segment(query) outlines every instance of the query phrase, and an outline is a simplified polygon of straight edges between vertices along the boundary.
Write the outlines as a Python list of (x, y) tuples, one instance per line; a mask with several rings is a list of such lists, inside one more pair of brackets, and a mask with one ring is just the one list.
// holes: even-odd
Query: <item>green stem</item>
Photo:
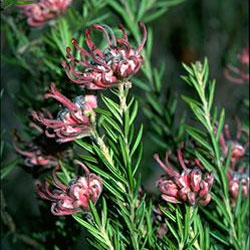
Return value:
[(109, 152), (109, 150), (105, 143), (103, 139), (99, 134), (96, 129), (93, 129), (92, 134), (92, 135), (95, 139), (103, 154), (108, 162), (113, 166), (114, 166), (114, 163), (112, 158)]
[[(191, 218), (194, 213), (194, 207), (192, 206), (190, 206), (189, 211), (189, 215), (190, 213), (189, 217), (191, 220)], [(194, 245), (197, 250), (202, 250), (197, 240), (195, 240)], [(190, 226), (190, 230), (189, 233), (192, 238), (192, 240), (195, 236), (192, 226)], [(196, 209), (198, 209), (197, 206)]]
[[(129, 187), (128, 198), (128, 202), (130, 213), (130, 219), (132, 227), (131, 234), (131, 238), (133, 243), (134, 249), (139, 250), (138, 237), (138, 235), (136, 231), (135, 214), (136, 206), (135, 202), (136, 202), (134, 195), (135, 191), (134, 188), (134, 178), (131, 167), (130, 150), (130, 149), (127, 136), (125, 132), (122, 135), (124, 141), (126, 146), (125, 148), (128, 160), (126, 168), (127, 168), (128, 173)], [(131, 84), (129, 81), (125, 81), (120, 84), (119, 89), (120, 110), (120, 114), (123, 120), (125, 120), (126, 112), (128, 112), (127, 99), (128, 93), (131, 86)]]
[[(119, 87), (119, 91), (120, 109), (120, 114), (124, 122), (125, 122), (126, 116), (127, 114), (127, 119), (128, 119), (129, 111), (126, 109), (128, 109), (127, 104), (127, 98), (129, 90), (131, 87), (131, 83), (128, 81), (124, 81)], [(125, 125), (124, 127), (124, 131), (122, 135), (122, 137), (125, 143), (125, 149), (127, 157), (127, 159), (128, 159), (125, 167), (127, 168), (128, 173), (128, 177), (130, 189), (131, 193), (133, 193), (134, 185), (134, 180), (133, 173), (131, 168), (130, 149), (127, 135), (125, 131)]]
[(226, 208), (230, 218), (230, 225), (231, 229), (230, 238), (232, 237), (234, 238), (230, 240), (232, 244), (233, 239), (234, 240), (238, 241), (235, 227), (234, 222), (234, 220), (231, 208), (230, 203), (227, 186), (227, 183), (225, 183), (226, 178), (225, 173), (224, 174), (222, 163), (221, 165), (220, 155), (217, 151), (217, 146), (219, 146), (215, 144), (216, 140), (214, 133), (213, 128), (210, 117), (210, 113), (209, 109), (208, 102), (205, 95), (205, 88), (206, 84), (203, 82), (202, 75), (202, 70), (200, 66), (198, 64), (197, 70), (198, 68), (198, 74), (197, 79), (200, 86), (201, 94), (200, 98), (202, 103), (203, 108), (204, 116), (206, 120), (208, 128), (208, 132), (211, 139), (214, 153), (216, 160), (217, 169), (218, 169), (220, 175), (223, 188), (224, 196), (225, 196), (224, 201)]
[(105, 228), (103, 228), (100, 232), (102, 236), (105, 241), (107, 246), (108, 246), (110, 250), (114, 250), (114, 248), (110, 240), (108, 235), (107, 234), (105, 230)]
[[(194, 245), (197, 250), (202, 250), (197, 240), (198, 239), (196, 239), (193, 245)], [(190, 235), (193, 239), (195, 236), (194, 232), (192, 228), (190, 228)]]

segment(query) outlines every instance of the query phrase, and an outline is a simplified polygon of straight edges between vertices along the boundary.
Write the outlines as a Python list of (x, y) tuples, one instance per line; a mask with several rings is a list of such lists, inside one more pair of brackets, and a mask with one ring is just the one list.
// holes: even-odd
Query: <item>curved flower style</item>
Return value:
[[(235, 119), (237, 126), (236, 140), (232, 140), (231, 138), (229, 125), (227, 124), (225, 124), (224, 129), (224, 133), (221, 133), (220, 138), (219, 136), (219, 141), (224, 157), (226, 157), (228, 152), (229, 145), (231, 142), (231, 166), (234, 167), (234, 166), (238, 160), (242, 158), (245, 154), (247, 147), (248, 149), (249, 143), (249, 133), (243, 129), (242, 129), (240, 120), (236, 117), (235, 118)], [(240, 139), (243, 132), (245, 134), (247, 138), (247, 142), (243, 146), (240, 142)]]
[[(56, 121), (50, 113), (34, 112), (32, 114), (34, 119), (39, 122), (46, 126), (45, 135), (51, 138), (57, 138), (56, 141), (62, 143), (67, 142), (90, 135), (92, 129), (89, 113), (93, 112), (93, 108), (97, 107), (97, 101), (96, 96), (92, 95), (81, 96), (77, 96), (72, 102), (67, 98), (60, 93), (56, 88), (54, 84), (52, 84), (51, 89), (46, 95), (45, 93), (45, 98), (53, 98), (60, 102), (65, 108), (58, 113)], [(54, 131), (51, 133), (48, 131), (50, 130)]]
[[(32, 132), (34, 128), (38, 133), (37, 135), (31, 137), (31, 141), (25, 141), (18, 135), (15, 129), (14, 132), (13, 145), (17, 153), (21, 155), (24, 159), (24, 164), (29, 167), (42, 166), (47, 168), (54, 167), (58, 164), (58, 159), (63, 157), (64, 158), (70, 156), (71, 152), (69, 148), (68, 149), (68, 144), (61, 145), (57, 143), (53, 140), (48, 138), (44, 135), (43, 129), (37, 124), (33, 122), (29, 122), (29, 126), (32, 130)], [(44, 112), (47, 112), (44, 108)]]
[[(139, 70), (143, 61), (142, 57), (140, 54), (146, 41), (147, 34), (145, 25), (141, 22), (139, 23), (144, 35), (141, 43), (137, 49), (132, 49), (129, 43), (127, 35), (122, 25), (119, 26), (123, 34), (123, 38), (116, 38), (111, 28), (106, 25), (93, 25), (93, 29), (102, 31), (107, 40), (108, 48), (102, 51), (95, 45), (91, 38), (91, 29), (86, 29), (85, 35), (86, 37), (86, 43), (89, 49), (89, 52), (80, 46), (75, 39), (72, 39), (72, 43), (76, 49), (80, 52), (81, 59), (79, 60), (74, 57), (71, 53), (71, 48), (66, 48), (67, 56), (70, 60), (68, 65), (65, 60), (62, 63), (70, 80), (80, 85), (81, 88), (94, 89), (92, 90), (104, 89), (116, 86), (122, 81), (132, 75), (136, 74)], [(76, 66), (79, 66), (83, 69), (80, 69)]]
[(246, 47), (242, 50), (244, 51), (240, 54), (238, 54), (238, 57), (240, 64), (239, 68), (232, 65), (228, 65), (227, 67), (228, 68), (224, 70), (225, 77), (230, 81), (234, 83), (240, 84), (245, 83), (249, 83), (249, 49), (250, 48)]
[(250, 189), (249, 175), (245, 173), (245, 169), (243, 167), (242, 169), (236, 172), (236, 171), (229, 170), (228, 174), (227, 178), (228, 177), (229, 188), (230, 196), (232, 202), (234, 205), (237, 201), (239, 194), (240, 183), (242, 185), (242, 189), (241, 194), (243, 198), (248, 197)]
[[(13, 145), (17, 153), (18, 153), (24, 157), (24, 164), (27, 166), (32, 167), (37, 165), (47, 167), (52, 167), (57, 165), (57, 157), (44, 151), (42, 146), (34, 142), (30, 142), (24, 141), (15, 133), (13, 141)], [(23, 149), (19, 146), (18, 146), (17, 142), (21, 142)]]
[(155, 153), (154, 157), (156, 160), (165, 171), (167, 175), (162, 177), (157, 181), (157, 185), (162, 193), (161, 197), (165, 200), (172, 203), (179, 203), (186, 202), (192, 205), (198, 205), (205, 206), (209, 203), (211, 199), (210, 190), (212, 186), (214, 179), (214, 175), (208, 172), (202, 173), (202, 172), (199, 166), (195, 167), (192, 169), (187, 168), (182, 155), (181, 148), (178, 151), (178, 160), (183, 170), (181, 174), (175, 170), (169, 161), (169, 157), (171, 150), (167, 151), (165, 159), (165, 164), (161, 161), (159, 155)]
[(22, 13), (27, 19), (28, 24), (33, 27), (41, 27), (45, 25), (48, 21), (57, 18), (63, 11), (64, 13), (70, 4), (71, 4), (72, 0), (41, 0), (37, 3), (31, 4), (27, 4), (19, 7), (22, 9)]
[(68, 215), (85, 211), (88, 211), (90, 201), (96, 203), (102, 191), (102, 181), (100, 177), (92, 173), (90, 173), (87, 167), (79, 161), (75, 161), (75, 163), (81, 166), (85, 172), (85, 176), (77, 177), (71, 180), (68, 186), (60, 182), (57, 177), (56, 172), (61, 168), (58, 166), (54, 169), (52, 173), (53, 183), (56, 188), (52, 192), (49, 190), (50, 184), (47, 180), (43, 186), (37, 184), (37, 192), (41, 198), (46, 199), (52, 201), (51, 210), (52, 214), (57, 215)]

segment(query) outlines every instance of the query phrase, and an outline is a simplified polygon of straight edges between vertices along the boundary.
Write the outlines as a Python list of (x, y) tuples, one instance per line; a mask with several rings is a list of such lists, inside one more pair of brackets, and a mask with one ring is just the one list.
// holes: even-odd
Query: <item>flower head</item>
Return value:
[[(33, 135), (30, 141), (23, 140), (18, 134), (16, 130), (14, 130), (13, 146), (17, 153), (21, 155), (24, 159), (24, 165), (31, 167), (38, 166), (42, 166), (48, 168), (56, 166), (58, 163), (58, 159), (62, 157), (68, 157), (70, 152), (67, 144), (61, 145), (50, 139), (44, 136), (42, 128), (35, 123), (34, 122), (30, 122), (28, 127), (32, 128), (32, 133), (34, 128), (39, 133), (34, 136)], [(46, 110), (43, 111), (46, 112)]]
[(78, 165), (82, 166), (86, 176), (80, 176), (75, 178), (70, 181), (68, 185), (61, 183), (58, 179), (56, 173), (60, 168), (58, 165), (52, 172), (53, 183), (55, 187), (54, 191), (50, 191), (50, 184), (47, 180), (43, 186), (37, 184), (37, 192), (41, 198), (46, 199), (52, 201), (51, 212), (55, 215), (67, 215), (81, 212), (88, 211), (90, 201), (96, 203), (102, 191), (102, 181), (100, 177), (92, 173), (90, 173), (87, 167), (79, 161), (75, 161)]
[(250, 189), (249, 175), (246, 173), (245, 168), (242, 168), (237, 171), (232, 171), (234, 170), (229, 169), (228, 175), (227, 175), (229, 187), (230, 197), (233, 204), (235, 204), (238, 198), (240, 189), (240, 185), (242, 186), (241, 193), (241, 194), (243, 198), (248, 197)]
[[(226, 157), (228, 152), (229, 146), (231, 143), (231, 166), (233, 167), (236, 163), (239, 160), (245, 155), (247, 147), (248, 147), (249, 143), (249, 133), (243, 129), (242, 129), (240, 120), (236, 117), (235, 118), (235, 119), (237, 126), (236, 140), (232, 140), (231, 138), (230, 129), (228, 124), (225, 124), (224, 129), (224, 133), (221, 133), (219, 139), (219, 141), (224, 157)], [(243, 145), (240, 141), (242, 134), (245, 134), (247, 138), (247, 142), (244, 144)]]
[(81, 96), (77, 96), (72, 102), (67, 98), (60, 93), (56, 88), (54, 84), (52, 84), (51, 89), (46, 95), (45, 93), (45, 98), (53, 98), (60, 102), (65, 108), (59, 112), (55, 120), (51, 114), (52, 113), (33, 112), (33, 118), (38, 121), (46, 127), (45, 133), (48, 137), (52, 138), (56, 138), (57, 142), (61, 142), (62, 143), (70, 141), (90, 135), (92, 128), (89, 113), (93, 112), (93, 108), (97, 107), (97, 103), (96, 96), (92, 95)]
[(239, 63), (240, 63), (239, 67), (236, 67), (232, 65), (228, 65), (226, 69), (224, 71), (225, 77), (230, 81), (234, 83), (240, 84), (245, 83), (249, 83), (249, 48), (247, 47), (246, 46), (243, 50), (243, 52), (238, 54)]
[(166, 175), (162, 177), (157, 181), (157, 185), (161, 192), (161, 197), (165, 200), (172, 203), (179, 203), (186, 202), (192, 205), (198, 205), (205, 206), (209, 203), (211, 199), (210, 190), (212, 186), (214, 179), (214, 174), (206, 172), (204, 174), (199, 166), (200, 164), (195, 167), (191, 169), (187, 167), (183, 158), (181, 150), (179, 148), (177, 160), (183, 169), (181, 174), (177, 171), (174, 168), (169, 161), (169, 157), (171, 150), (167, 151), (164, 164), (157, 153), (153, 156), (156, 160), (165, 171)]
[[(24, 141), (15, 133), (15, 135), (13, 141), (13, 145), (17, 153), (24, 157), (24, 164), (27, 166), (32, 167), (37, 165), (42, 166), (48, 167), (52, 167), (57, 165), (57, 159), (54, 155), (48, 154), (44, 152), (42, 147), (34, 142), (30, 142)], [(19, 141), (22, 146), (17, 146)]]
[(119, 26), (123, 34), (123, 38), (116, 38), (112, 29), (106, 25), (93, 25), (93, 30), (99, 30), (102, 32), (106, 39), (108, 47), (102, 52), (94, 43), (91, 38), (91, 29), (86, 29), (85, 35), (86, 37), (86, 42), (89, 52), (80, 46), (75, 39), (72, 39), (72, 43), (76, 49), (80, 52), (81, 59), (79, 60), (72, 55), (70, 48), (66, 48), (67, 56), (70, 60), (68, 65), (65, 60), (62, 63), (70, 80), (80, 85), (80, 87), (90, 89), (104, 89), (116, 86), (123, 80), (128, 78), (130, 76), (136, 74), (139, 70), (143, 61), (142, 57), (140, 54), (146, 41), (147, 34), (145, 25), (139, 22), (139, 24), (143, 31), (144, 35), (141, 43), (137, 49), (133, 49), (130, 44), (126, 33), (122, 25)]
[(22, 9), (22, 13), (27, 19), (28, 24), (33, 27), (41, 27), (45, 25), (48, 21), (56, 18), (62, 13), (66, 11), (67, 7), (69, 6), (72, 1), (73, 0), (40, 0), (38, 3), (22, 5), (20, 8)]

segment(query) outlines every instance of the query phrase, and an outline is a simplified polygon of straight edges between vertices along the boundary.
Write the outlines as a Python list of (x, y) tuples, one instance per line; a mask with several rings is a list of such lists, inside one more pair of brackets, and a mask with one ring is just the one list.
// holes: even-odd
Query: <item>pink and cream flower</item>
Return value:
[(47, 180), (43, 185), (37, 184), (37, 192), (40, 197), (48, 200), (52, 201), (51, 212), (55, 215), (68, 215), (85, 211), (88, 211), (90, 202), (96, 203), (101, 193), (103, 188), (103, 184), (101, 178), (94, 174), (89, 172), (88, 168), (82, 163), (78, 161), (74, 162), (79, 165), (84, 169), (85, 175), (77, 177), (71, 180), (68, 185), (66, 185), (58, 180), (56, 172), (61, 168), (58, 166), (53, 170), (52, 174), (53, 184), (55, 187), (52, 192), (50, 189), (51, 185)]
[(206, 172), (200, 168), (200, 164), (195, 167), (191, 169), (187, 167), (183, 158), (182, 153), (180, 148), (178, 151), (177, 163), (179, 163), (183, 169), (181, 173), (175, 170), (171, 163), (169, 161), (169, 157), (171, 150), (167, 151), (164, 164), (157, 153), (153, 156), (167, 174), (161, 177), (157, 182), (157, 186), (161, 192), (161, 196), (165, 201), (173, 203), (181, 203), (185, 202), (192, 205), (198, 204), (196, 205), (206, 206), (210, 202), (211, 198), (210, 192), (214, 179), (214, 174)]
[[(229, 125), (225, 124), (223, 133), (220, 134), (219, 141), (224, 158), (226, 157), (228, 153), (229, 146), (231, 143), (231, 167), (235, 167), (234, 166), (238, 160), (239, 160), (244, 156), (249, 145), (249, 133), (245, 130), (242, 128), (240, 120), (236, 117), (235, 118), (236, 124), (237, 126), (236, 139), (232, 141)], [(240, 141), (242, 134), (245, 134), (247, 140), (245, 144), (242, 144)]]
[[(14, 130), (13, 146), (17, 153), (21, 155), (24, 159), (24, 164), (29, 167), (40, 166), (47, 168), (54, 167), (58, 164), (58, 160), (61, 158), (66, 158), (70, 157), (71, 153), (72, 153), (70, 149), (68, 144), (59, 144), (55, 142), (55, 140), (47, 138), (44, 133), (43, 129), (37, 124), (33, 122), (29, 122), (29, 128), (30, 128), (29, 132), (32, 131), (32, 135), (30, 132), (30, 140), (25, 140), (19, 136), (16, 130)], [(33, 131), (38, 132), (34, 134)], [(44, 112), (48, 112), (45, 110), (44, 108)]]
[(116, 86), (123, 81), (138, 72), (143, 62), (143, 57), (140, 55), (146, 41), (147, 34), (145, 25), (142, 23), (139, 24), (143, 32), (143, 38), (141, 43), (137, 49), (133, 49), (128, 41), (128, 37), (122, 25), (119, 26), (123, 34), (123, 38), (116, 38), (112, 29), (106, 25), (93, 25), (93, 30), (99, 30), (102, 32), (106, 39), (108, 47), (102, 51), (96, 46), (92, 40), (91, 35), (92, 30), (90, 28), (86, 30), (85, 34), (87, 47), (88, 47), (89, 51), (80, 46), (75, 39), (72, 39), (72, 43), (77, 51), (80, 52), (81, 59), (77, 59), (72, 55), (70, 47), (66, 49), (68, 59), (70, 60), (68, 65), (66, 61), (61, 62), (70, 80), (80, 85), (80, 87), (90, 89), (104, 89)]
[(13, 146), (17, 153), (21, 155), (24, 159), (24, 164), (29, 167), (37, 166), (52, 167), (57, 165), (57, 160), (58, 160), (56, 156), (49, 153), (44, 150), (42, 146), (37, 143), (33, 142), (34, 141), (28, 142), (23, 140), (15, 133), (13, 141)]
[(32, 114), (34, 119), (42, 124), (46, 127), (45, 132), (46, 136), (52, 138), (56, 138), (56, 141), (62, 143), (72, 141), (90, 135), (92, 130), (92, 127), (90, 119), (90, 113), (93, 112), (93, 108), (97, 108), (97, 101), (96, 96), (92, 95), (81, 96), (77, 96), (73, 101), (71, 101), (60, 93), (56, 88), (54, 84), (52, 84), (51, 89), (46, 95), (45, 93), (45, 98), (53, 98), (60, 102), (65, 108), (59, 112), (56, 119), (53, 119), (52, 113), (36, 112), (34, 111)]
[(21, 6), (22, 13), (27, 19), (28, 24), (33, 27), (41, 27), (45, 25), (48, 21), (55, 19), (59, 16), (64, 12), (65, 12), (69, 5), (71, 4), (72, 0), (40, 0), (39, 2), (30, 4), (26, 4)]
[(241, 168), (237, 171), (234, 171), (230, 169), (228, 172), (227, 178), (228, 178), (229, 191), (231, 200), (234, 205), (237, 201), (239, 195), (240, 189), (240, 185), (242, 186), (241, 193), (242, 197), (245, 198), (249, 196), (250, 187), (249, 176), (246, 172), (247, 172), (245, 168)]
[(224, 74), (227, 79), (232, 82), (238, 84), (249, 83), (249, 47), (245, 47), (242, 52), (238, 54), (239, 66), (237, 67), (230, 64), (227, 67), (224, 71)]

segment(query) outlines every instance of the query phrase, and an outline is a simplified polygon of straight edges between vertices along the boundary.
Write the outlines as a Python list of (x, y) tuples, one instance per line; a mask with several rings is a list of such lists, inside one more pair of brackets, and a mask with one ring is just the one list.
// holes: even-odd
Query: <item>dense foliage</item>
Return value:
[[(168, 15), (168, 11), (183, 5), (195, 5), (194, 1), (172, 0), (87, 0), (83, 1), (42, 0), (38, 1), (5, 1), (2, 10), (3, 51), (2, 60), (6, 68), (18, 71), (18, 87), (12, 91), (4, 85), (1, 91), (1, 99), (8, 95), (15, 104), (18, 121), (18, 129), (5, 128), (2, 132), (1, 149), (2, 162), (1, 177), (3, 184), (8, 183), (15, 170), (21, 167), (32, 181), (31, 186), (22, 182), (22, 190), (31, 189), (34, 196), (31, 201), (36, 203), (36, 215), (30, 215), (31, 220), (24, 222), (17, 217), (7, 201), (19, 187), (15, 184), (11, 193), (1, 189), (1, 210), (3, 238), (2, 246), (7, 249), (101, 249), (105, 250), (188, 249), (192, 250), (249, 249), (249, 128), (248, 120), (249, 96), (245, 96), (240, 102), (233, 104), (238, 112), (233, 115), (233, 123), (227, 124), (231, 117), (217, 98), (215, 103), (217, 81), (211, 79), (209, 69), (213, 70), (214, 65), (205, 57), (190, 63), (193, 52), (187, 49), (178, 62), (182, 67), (182, 74), (179, 78), (185, 93), (165, 83), (168, 62), (162, 59), (156, 36), (154, 25)], [(221, 74), (228, 83), (243, 89), (249, 88), (249, 50), (244, 39), (239, 47), (232, 46), (234, 52)], [(193, 21), (186, 29), (192, 34), (196, 28)], [(151, 172), (156, 176), (154, 180), (150, 179)], [(227, 102), (235, 101), (228, 95)], [(11, 144), (7, 139), (11, 134)], [(14, 151), (14, 159), (9, 158)]]

